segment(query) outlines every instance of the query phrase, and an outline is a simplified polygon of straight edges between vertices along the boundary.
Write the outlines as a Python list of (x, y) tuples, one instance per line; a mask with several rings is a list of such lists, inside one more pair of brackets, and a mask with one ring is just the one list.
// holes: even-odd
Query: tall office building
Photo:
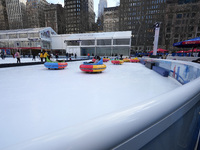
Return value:
[(6, 9), (6, 1), (4, 0), (0, 0), (0, 21), (1, 25), (0, 26), (0, 30), (8, 30), (9, 29), (8, 18), (7, 12)]
[(120, 0), (120, 13), (119, 28), (122, 32), (124, 30), (128, 30), (132, 31), (132, 49), (135, 50), (152, 50), (153, 48), (154, 34), (154, 25), (156, 22), (160, 22), (161, 30), (160, 32), (159, 45), (163, 45), (163, 35), (164, 29), (163, 25), (165, 24), (164, 15), (165, 17), (165, 8), (166, 4), (165, 0)]
[(31, 28), (36, 28), (45, 27), (45, 8), (50, 4), (45, 0), (27, 0), (26, 4), (27, 6), (26, 12), (27, 12), (28, 23), (28, 27)]
[(104, 13), (104, 8), (107, 8), (107, 0), (99, 0), (98, 9), (98, 17), (101, 17)]
[(66, 33), (84, 33), (92, 30), (92, 28), (95, 22), (95, 17), (93, 0), (65, 0), (65, 8), (66, 26)]
[(104, 8), (107, 8), (107, 0), (99, 0), (98, 9), (98, 20), (97, 18), (98, 31), (103, 31), (104, 29), (103, 30), (104, 16)]
[(56, 33), (60, 34), (64, 34), (66, 29), (65, 28), (65, 16), (64, 9), (61, 4), (50, 4), (50, 5), (46, 7), (45, 12), (45, 26), (47, 27), (51, 27)]
[(165, 29), (165, 43), (168, 49), (174, 50), (178, 48), (173, 47), (173, 43), (179, 42), (185, 40), (197, 37), (200, 37), (200, 16), (199, 12), (200, 8), (200, 1), (198, 0), (167, 0), (166, 14), (165, 17), (166, 22)]
[(12, 29), (19, 29), (26, 28), (26, 22), (27, 24), (26, 15), (26, 0), (6, 0), (6, 7), (8, 18), (9, 28)]

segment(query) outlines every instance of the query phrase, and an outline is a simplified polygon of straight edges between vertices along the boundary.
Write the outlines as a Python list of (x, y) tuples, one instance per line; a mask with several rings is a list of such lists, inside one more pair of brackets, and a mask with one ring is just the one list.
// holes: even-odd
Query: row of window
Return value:
[(196, 15), (196, 13), (191, 13), (191, 16), (188, 12), (187, 14), (185, 13), (183, 14), (177, 14), (176, 17), (177, 18), (181, 19), (179, 18), (186, 18), (184, 17), (190, 18), (188, 17), (194, 18)]
[(39, 38), (39, 33), (28, 33), (30, 34), (25, 33), (22, 33), (18, 34), (6, 34), (8, 35), (4, 34), (0, 35), (0, 39), (9, 39), (24, 38), (29, 38), (27, 37), (32, 38)]
[[(81, 44), (82, 45), (95, 45), (95, 40), (84, 40), (78, 41), (74, 40), (76, 41), (67, 41), (67, 45), (70, 46), (79, 46), (80, 42)], [(130, 43), (130, 39), (113, 39), (113, 45), (129, 45)], [(112, 40), (110, 39), (101, 39), (97, 40), (97, 45), (112, 45)]]

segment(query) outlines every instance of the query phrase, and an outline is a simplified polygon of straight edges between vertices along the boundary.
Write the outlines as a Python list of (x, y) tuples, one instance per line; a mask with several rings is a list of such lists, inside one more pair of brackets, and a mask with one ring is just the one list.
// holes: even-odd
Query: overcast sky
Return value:
[[(108, 4), (108, 7), (113, 7), (117, 5), (118, 2), (119, 4), (119, 0), (107, 0)], [(64, 0), (47, 0), (47, 2), (57, 4), (58, 3), (63, 5), (64, 7)], [(98, 12), (97, 14), (98, 10), (98, 6), (99, 0), (94, 0), (94, 10), (97, 16)]]

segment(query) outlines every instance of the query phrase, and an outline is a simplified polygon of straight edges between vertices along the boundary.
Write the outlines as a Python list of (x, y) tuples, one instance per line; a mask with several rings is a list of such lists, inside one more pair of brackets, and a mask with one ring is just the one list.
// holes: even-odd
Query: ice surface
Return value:
[[(0, 57), (0, 64), (11, 63), (17, 63), (17, 59), (15, 58), (6, 57), (5, 59), (1, 59)], [(30, 62), (40, 62), (41, 61), (39, 57), (35, 57), (37, 58), (34, 60), (31, 58), (20, 58), (21, 63)]]
[(105, 71), (101, 73), (89, 74), (81, 71), (79, 67), (82, 62), (69, 62), (68, 67), (63, 70), (49, 70), (42, 65), (28, 66), (24, 67), (2, 68), (0, 70), (0, 87), (1, 93), (0, 104), (0, 149), (34, 138), (68, 127), (81, 124), (95, 118), (136, 104), (141, 102), (148, 101), (149, 99), (172, 90), (180, 86), (181, 86), (178, 82), (169, 77), (163, 77), (139, 63), (125, 63), (122, 65), (114, 65), (110, 62), (106, 63), (107, 67)]

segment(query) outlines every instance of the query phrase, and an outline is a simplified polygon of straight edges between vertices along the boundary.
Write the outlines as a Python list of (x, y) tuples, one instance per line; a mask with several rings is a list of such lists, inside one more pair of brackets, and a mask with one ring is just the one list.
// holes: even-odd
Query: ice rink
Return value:
[(104, 72), (94, 74), (82, 72), (78, 67), (83, 63), (80, 61), (76, 62), (68, 62), (68, 67), (62, 70), (49, 70), (42, 65), (29, 66), (23, 67), (1, 68), (0, 71), (0, 88), (1, 92), (0, 119), (0, 150), (14, 144), (21, 143), (28, 140), (40, 137), (53, 132), (76, 125), (80, 125), (83, 123), (98, 117), (129, 107), (170, 91), (182, 85), (170, 77), (166, 78), (147, 68), (143, 65), (139, 63), (125, 63), (122, 65), (114, 65), (110, 62), (104, 63), (108, 66)]

